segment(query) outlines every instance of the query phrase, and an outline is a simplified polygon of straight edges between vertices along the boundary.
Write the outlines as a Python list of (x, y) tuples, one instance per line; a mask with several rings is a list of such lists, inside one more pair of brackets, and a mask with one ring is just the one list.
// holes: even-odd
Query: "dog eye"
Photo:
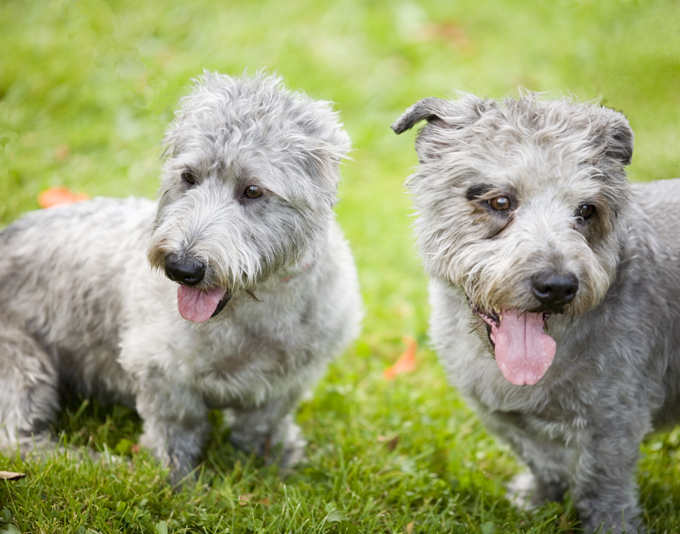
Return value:
[(182, 172), (181, 177), (184, 182), (190, 186), (193, 186), (197, 184), (197, 179), (195, 175), (191, 172), (189, 171), (186, 171)]
[(253, 185), (251, 185), (246, 188), (244, 192), (244, 196), (248, 198), (253, 199), (259, 198), (263, 195), (263, 191), (260, 187)]
[(502, 197), (497, 197), (492, 199), (487, 202), (494, 210), (499, 211), (504, 211), (510, 208), (510, 201), (508, 197), (500, 196)]
[(594, 205), (584, 204), (578, 208), (576, 215), (584, 220), (586, 220), (592, 216), (595, 210)]

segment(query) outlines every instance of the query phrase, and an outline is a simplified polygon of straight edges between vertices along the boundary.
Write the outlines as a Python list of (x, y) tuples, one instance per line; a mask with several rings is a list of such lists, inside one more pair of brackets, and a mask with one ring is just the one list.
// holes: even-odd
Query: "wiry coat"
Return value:
[[(60, 384), (136, 408), (145, 423), (141, 443), (171, 467), (176, 482), (197, 464), (209, 432), (208, 409), (233, 408), (231, 439), (237, 446), (262, 454), (280, 442), (282, 461), (289, 464), (300, 458), (304, 442), (290, 414), (302, 394), (320, 377), (331, 357), (340, 353), (358, 333), (361, 309), (356, 271), (350, 250), (332, 214), (339, 177), (338, 165), (350, 143), (330, 105), (284, 90), (278, 78), (259, 75), (240, 79), (206, 72), (197, 82), (167, 133), (164, 171), (159, 201), (100, 199), (28, 214), (0, 234), (0, 445), (25, 447), (46, 435), (48, 425), (59, 408), (57, 390)], [(196, 323), (183, 319), (178, 311), (178, 285), (166, 277), (164, 259), (170, 254), (203, 262), (206, 276), (195, 288), (198, 293), (218, 287), (226, 292), (226, 306), (206, 322)], [(254, 185), (262, 194), (257, 199), (244, 196), (244, 189)]]
[[(416, 147), (421, 165), (408, 181), (418, 216), (416, 227), (425, 267), (430, 275), (431, 336), (452, 382), (463, 392), (489, 429), (504, 439), (531, 469), (530, 485), (520, 488), (533, 506), (548, 500), (561, 500), (568, 487), (584, 526), (590, 532), (602, 524), (616, 532), (641, 526), (634, 473), (640, 442), (648, 432), (677, 422), (680, 417), (680, 227), (674, 210), (680, 199), (680, 181), (672, 180), (635, 187), (627, 181), (624, 168), (631, 160), (634, 136), (624, 116), (595, 104), (575, 104), (568, 100), (546, 101), (526, 93), (516, 100), (490, 101), (467, 95), (452, 102), (429, 98), (414, 105), (392, 126), (398, 134), (425, 119), (429, 122), (418, 134)], [(527, 314), (545, 313), (545, 331), (556, 341), (556, 352), (549, 368), (535, 385), (515, 385), (505, 378), (494, 358), (494, 320), (501, 324), (504, 309)], [(576, 278), (577, 292), (552, 310), (537, 300), (536, 277), (545, 272), (568, 273)], [(500, 197), (505, 210), (493, 209)]]

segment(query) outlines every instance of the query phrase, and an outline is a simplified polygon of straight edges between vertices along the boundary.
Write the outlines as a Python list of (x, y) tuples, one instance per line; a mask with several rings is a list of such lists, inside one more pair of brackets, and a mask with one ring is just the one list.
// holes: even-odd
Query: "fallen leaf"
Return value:
[(253, 494), (243, 494), (245, 495), (240, 495), (238, 498), (238, 503), (240, 506), (244, 506), (248, 504), (253, 496), (255, 495)]
[(405, 534), (412, 534), (414, 529), (414, 521), (411, 521), (411, 522), (407, 524), (405, 532), (407, 533)]
[(407, 345), (406, 349), (395, 363), (395, 364), (389, 367), (384, 370), (384, 377), (389, 380), (393, 379), (397, 376), (401, 374), (412, 372), (417, 368), (416, 356), (417, 348), (417, 342), (412, 336), (403, 336), (403, 342)]
[(393, 451), (396, 447), (398, 443), (399, 439), (399, 435), (396, 435), (390, 438), (385, 436), (380, 435), (376, 440), (380, 443), (385, 443), (387, 447), (390, 451)]
[(56, 160), (62, 162), (69, 158), (70, 154), (70, 150), (68, 144), (62, 144), (57, 147), (54, 151), (54, 155)]
[(38, 195), (38, 203), (41, 208), (48, 208), (59, 205), (79, 202), (90, 199), (90, 197), (83, 193), (74, 193), (65, 187), (55, 186), (57, 187), (52, 187), (42, 192)]
[(12, 481), (21, 479), (22, 478), (26, 477), (26, 474), (22, 473), (11, 472), (5, 471), (0, 471), (0, 480), (8, 480)]
[(462, 50), (471, 48), (471, 41), (463, 26), (452, 21), (440, 23), (428, 23), (423, 25), (420, 29), (421, 37), (425, 40), (441, 40), (446, 42), (455, 48)]
[(254, 494), (246, 494), (238, 496), (238, 506), (245, 506), (248, 504), (260, 504), (267, 507), (271, 506), (271, 502), (269, 498), (264, 498), (260, 500), (253, 500)]

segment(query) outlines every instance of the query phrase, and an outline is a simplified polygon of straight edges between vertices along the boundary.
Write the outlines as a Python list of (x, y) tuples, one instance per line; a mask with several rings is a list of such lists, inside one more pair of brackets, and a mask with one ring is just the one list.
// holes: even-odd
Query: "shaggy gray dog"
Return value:
[(0, 233), (0, 424), (0, 442), (6, 448), (44, 441), (58, 408), (58, 388), (62, 385), (135, 408), (144, 421), (140, 443), (171, 468), (171, 480), (178, 481), (196, 466), (209, 433), (208, 410), (231, 408), (231, 440), (237, 447), (263, 455), (276, 443), (282, 464), (291, 465), (300, 458), (304, 441), (290, 414), (303, 394), (319, 379), (331, 357), (340, 353), (357, 334), (362, 312), (356, 271), (349, 248), (334, 217), (340, 161), (349, 150), (349, 139), (329, 104), (284, 90), (276, 77), (235, 78), (206, 72), (197, 81), (165, 136), (165, 160), (159, 201), (102, 199), (28, 214)]
[(464, 394), (490, 430), (499, 435), (531, 469), (530, 487), (522, 487), (529, 506), (561, 499), (568, 488), (585, 529), (592, 532), (601, 525), (616, 532), (641, 528), (634, 476), (640, 441), (648, 432), (676, 423), (680, 415), (680, 225), (675, 209), (680, 201), (680, 180), (634, 186), (628, 182), (624, 168), (632, 161), (633, 134), (624, 115), (594, 104), (575, 104), (568, 100), (544, 101), (534, 94), (523, 94), (518, 100), (491, 101), (466, 95), (456, 102), (427, 97), (410, 108), (392, 127), (398, 134), (427, 119), (415, 142), (420, 165), (407, 182), (418, 214), (416, 226), (419, 244), (431, 282), (431, 336), (452, 381)]

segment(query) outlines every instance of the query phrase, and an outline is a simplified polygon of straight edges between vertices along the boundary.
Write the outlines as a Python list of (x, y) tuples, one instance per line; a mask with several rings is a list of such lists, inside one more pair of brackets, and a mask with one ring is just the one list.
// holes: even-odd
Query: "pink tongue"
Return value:
[(215, 311), (220, 300), (224, 297), (226, 290), (220, 287), (216, 287), (208, 291), (207, 293), (197, 288), (180, 285), (177, 294), (179, 312), (182, 317), (187, 320), (199, 323), (207, 321)]
[(544, 322), (542, 313), (521, 313), (516, 310), (503, 310), (500, 327), (491, 324), (492, 331), (491, 338), (495, 345), (495, 354), (497, 363), (504, 377), (514, 385), (534, 385), (544, 376), (551, 364), (556, 352), (556, 342), (543, 331)]

